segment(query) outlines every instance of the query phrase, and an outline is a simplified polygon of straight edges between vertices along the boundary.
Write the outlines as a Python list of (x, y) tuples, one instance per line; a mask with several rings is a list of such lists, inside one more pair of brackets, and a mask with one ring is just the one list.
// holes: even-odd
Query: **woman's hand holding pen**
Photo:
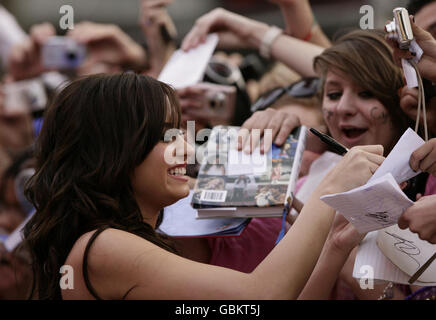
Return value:
[(328, 194), (344, 192), (365, 184), (385, 159), (383, 156), (383, 146), (379, 145), (368, 145), (366, 146), (360, 146), (351, 148), (334, 168), (326, 176), (318, 187), (321, 191), (322, 194)]
[[(317, 189), (321, 195), (344, 192), (364, 184), (373, 174), (385, 159), (383, 156), (383, 146), (379, 145), (369, 145), (367, 146), (360, 146), (351, 148), (340, 161), (327, 175), (320, 184)], [(339, 235), (338, 241), (349, 240), (350, 246), (345, 246), (350, 250), (362, 239), (357, 235), (353, 227), (340, 222), (342, 218), (337, 218), (338, 227), (340, 225), (341, 232), (334, 233)], [(299, 213), (304, 205), (303, 203), (293, 196), (291, 207)], [(298, 217), (298, 215), (287, 214), (287, 221), (291, 226)]]

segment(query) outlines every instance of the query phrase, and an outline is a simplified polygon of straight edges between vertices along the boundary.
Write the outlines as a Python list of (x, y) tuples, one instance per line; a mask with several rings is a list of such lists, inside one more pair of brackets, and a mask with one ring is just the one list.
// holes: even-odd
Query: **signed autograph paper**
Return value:
[[(410, 276), (412, 276), (436, 251), (436, 246), (420, 239), (417, 234), (412, 233), (409, 229), (402, 230), (396, 225), (379, 231), (377, 237), (377, 244), (380, 249), (389, 260), (404, 272)], [(436, 283), (436, 261), (433, 262), (418, 279), (419, 283), (428, 285)]]

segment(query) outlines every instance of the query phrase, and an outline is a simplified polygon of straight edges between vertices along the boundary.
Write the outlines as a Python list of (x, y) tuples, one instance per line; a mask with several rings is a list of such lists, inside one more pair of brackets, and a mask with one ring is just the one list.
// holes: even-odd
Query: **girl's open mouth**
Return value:
[(359, 137), (365, 133), (368, 129), (364, 128), (346, 128), (348, 129), (343, 128), (342, 131), (345, 136), (350, 139), (354, 139)]

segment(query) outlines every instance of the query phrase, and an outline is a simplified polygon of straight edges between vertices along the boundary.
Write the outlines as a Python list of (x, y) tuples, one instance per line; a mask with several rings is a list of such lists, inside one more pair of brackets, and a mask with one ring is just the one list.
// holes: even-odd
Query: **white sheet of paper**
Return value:
[(420, 173), (412, 170), (409, 165), (410, 155), (418, 148), (425, 143), (423, 139), (410, 128), (408, 128), (401, 137), (397, 143), (384, 161), (365, 185), (354, 189), (347, 192), (323, 196), (321, 199), (342, 214), (362, 233), (378, 230), (396, 224), (399, 218), (406, 208), (414, 204), (401, 190), (397, 184), (406, 181)]
[[(431, 258), (436, 251), (436, 245), (420, 239), (418, 235), (412, 232), (408, 229), (403, 230), (398, 227), (398, 225), (392, 225), (391, 227), (378, 231), (377, 238), (377, 245), (387, 258), (410, 277), (414, 275), (419, 269), (423, 265)], [(421, 283), (436, 284), (436, 261), (433, 261), (430, 265), (418, 279)]]
[(217, 34), (210, 34), (204, 43), (186, 52), (180, 49), (175, 51), (159, 75), (158, 80), (168, 84), (177, 89), (193, 85), (201, 81), (202, 79), (208, 63), (215, 49), (219, 39)]
[(385, 228), (397, 223), (398, 219), (404, 211), (404, 210), (414, 204), (401, 190), (391, 174), (387, 174), (377, 179), (362, 186), (343, 193), (324, 195), (321, 199), (336, 210), (340, 212), (360, 233), (364, 233)]
[[(342, 157), (334, 152), (326, 151), (316, 159), (312, 163), (310, 167), (308, 175), (303, 184), (299, 189), (295, 195), (297, 199), (304, 203), (308, 201), (312, 193), (331, 169), (340, 161)], [(297, 216), (298, 214), (295, 209), (291, 209), (291, 215)]]
[[(369, 232), (360, 245), (356, 257), (353, 273), (353, 277), (359, 278), (365, 275), (359, 270), (365, 266), (369, 266), (373, 267), (374, 275), (374, 279), (386, 281), (391, 281), (397, 283), (407, 284), (410, 277), (390, 261), (377, 246), (377, 231)], [(420, 172), (414, 172), (409, 165), (410, 155), (425, 142), (412, 129), (408, 128), (402, 136), (388, 156), (369, 181), (372, 181), (385, 174), (390, 171), (399, 184), (415, 176)], [(421, 285), (426, 284), (420, 284), (417, 280), (416, 284)]]
[[(371, 278), (375, 280), (388, 281), (395, 283), (404, 284), (408, 285), (409, 275), (404, 272), (400, 269), (387, 258), (379, 248), (376, 242), (378, 233), (383, 230), (368, 233), (359, 246), (356, 256), (353, 272), (353, 277), (358, 279), (363, 278)], [(418, 279), (414, 284), (419, 286), (436, 285), (436, 283), (421, 283)]]
[(387, 173), (391, 173), (395, 180), (399, 183), (406, 181), (420, 173), (413, 171), (410, 167), (409, 162), (411, 154), (422, 145), (426, 142), (415, 132), (410, 128), (408, 128), (401, 137), (384, 161), (369, 180), (368, 182), (374, 181)]
[(192, 208), (191, 202), (193, 191), (191, 190), (189, 195), (170, 206), (165, 207), (164, 219), (158, 229), (166, 234), (177, 237), (178, 236), (201, 236), (222, 231), (226, 229), (233, 228), (243, 223), (247, 218), (230, 218), (208, 219), (197, 219), (197, 210)]
[(34, 213), (35, 212), (31, 212), (26, 218), (9, 236), (4, 242), (4, 245), (6, 249), (10, 252), (12, 252), (23, 240), (23, 235), (22, 230), (33, 215)]

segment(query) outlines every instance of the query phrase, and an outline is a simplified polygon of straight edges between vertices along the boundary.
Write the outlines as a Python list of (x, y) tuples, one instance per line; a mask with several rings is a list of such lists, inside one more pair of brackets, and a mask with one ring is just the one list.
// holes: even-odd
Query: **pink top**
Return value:
[(424, 195), (432, 195), (436, 194), (436, 179), (433, 175), (429, 175), (429, 177), (427, 181)]
[(274, 247), (277, 238), (281, 228), (281, 218), (253, 218), (240, 237), (208, 238), (208, 242), (211, 250), (211, 255), (210, 264), (229, 268), (243, 272), (249, 273), (254, 270), (257, 265), (263, 260)]

